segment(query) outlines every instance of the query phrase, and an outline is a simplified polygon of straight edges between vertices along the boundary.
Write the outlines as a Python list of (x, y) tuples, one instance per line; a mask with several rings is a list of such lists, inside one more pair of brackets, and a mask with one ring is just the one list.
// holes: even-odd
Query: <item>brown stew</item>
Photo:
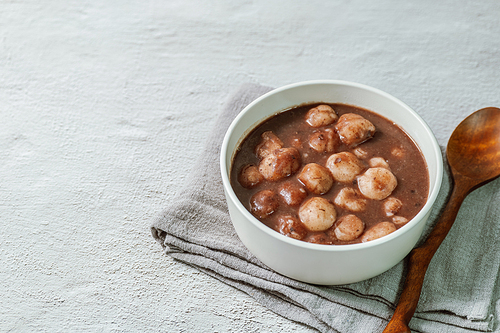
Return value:
[(404, 225), (416, 215), (425, 204), (429, 189), (429, 178), (426, 163), (419, 149), (409, 136), (396, 124), (375, 113), (358, 107), (341, 104), (311, 104), (296, 107), (276, 115), (265, 121), (252, 131), (242, 142), (234, 158), (231, 173), (231, 184), (240, 201), (256, 217), (267, 226), (287, 236), (308, 242), (324, 244), (349, 244), (369, 241), (391, 233)]

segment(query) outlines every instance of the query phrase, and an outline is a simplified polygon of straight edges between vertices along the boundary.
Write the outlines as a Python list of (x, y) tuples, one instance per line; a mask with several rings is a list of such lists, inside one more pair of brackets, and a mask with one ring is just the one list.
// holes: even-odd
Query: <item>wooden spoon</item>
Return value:
[(415, 311), (420, 295), (425, 274), (430, 261), (452, 226), (455, 220), (462, 202), (470, 192), (500, 176), (500, 108), (489, 107), (477, 111), (461, 122), (452, 134), (449, 140), (446, 153), (454, 184), (451, 195), (442, 215), (423, 245), (412, 250), (409, 255), (408, 271), (403, 290), (392, 318), (383, 332), (390, 333), (411, 332), (408, 325)]

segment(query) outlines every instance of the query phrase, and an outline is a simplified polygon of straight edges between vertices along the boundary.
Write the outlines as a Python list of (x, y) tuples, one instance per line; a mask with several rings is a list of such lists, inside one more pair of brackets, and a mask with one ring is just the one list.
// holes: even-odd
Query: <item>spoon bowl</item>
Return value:
[(492, 107), (488, 107), (475, 112), (460, 123), (451, 136), (447, 146), (447, 159), (452, 169), (464, 176), (474, 179), (480, 180), (493, 179), (500, 174), (500, 109)]
[(448, 202), (439, 220), (423, 245), (412, 250), (409, 255), (408, 271), (402, 293), (392, 318), (383, 333), (412, 333), (408, 326), (417, 306), (423, 282), (427, 268), (434, 254), (448, 233), (454, 222), (463, 201), (470, 192), (500, 176), (500, 108), (489, 107), (476, 111), (460, 123), (451, 135), (447, 147), (447, 158), (453, 177), (453, 189)]

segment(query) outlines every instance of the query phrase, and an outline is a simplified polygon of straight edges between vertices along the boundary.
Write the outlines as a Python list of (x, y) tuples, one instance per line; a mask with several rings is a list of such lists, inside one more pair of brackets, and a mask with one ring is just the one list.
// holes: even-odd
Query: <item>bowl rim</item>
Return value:
[[(363, 84), (349, 81), (339, 80), (312, 80), (293, 83), (276, 88), (262, 95), (254, 100), (243, 109), (239, 113), (231, 123), (226, 132), (222, 144), (220, 154), (220, 168), (223, 184), (226, 194), (246, 219), (256, 227), (268, 235), (280, 241), (296, 247), (317, 251), (336, 252), (363, 250), (386, 243), (413, 229), (424, 216), (430, 212), (433, 207), (442, 184), (443, 172), (443, 161), (440, 147), (433, 132), (420, 115), (406, 104), (397, 98), (379, 89)], [(226, 159), (228, 153), (232, 156), (233, 152), (228, 151), (229, 140), (233, 133), (236, 126), (247, 112), (260, 102), (268, 97), (279, 93), (283, 91), (303, 86), (318, 85), (326, 85), (337, 85), (348, 86), (370, 91), (390, 100), (398, 104), (415, 117), (426, 132), (427, 136), (431, 139), (432, 146), (437, 164), (436, 178), (431, 191), (428, 196), (426, 203), (413, 219), (408, 222), (407, 224), (388, 235), (365, 243), (361, 243), (340, 245), (316, 244), (294, 239), (281, 234), (265, 225), (255, 217), (245, 208), (236, 195), (230, 183), (229, 174), (231, 170), (231, 165), (227, 166)], [(277, 113), (285, 110), (276, 110)]]

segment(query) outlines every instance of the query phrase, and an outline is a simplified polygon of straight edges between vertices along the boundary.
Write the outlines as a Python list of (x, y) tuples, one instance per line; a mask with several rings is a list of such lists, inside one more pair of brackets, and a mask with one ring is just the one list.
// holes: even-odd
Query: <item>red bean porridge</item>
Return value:
[(314, 243), (339, 245), (365, 242), (385, 236), (403, 226), (417, 214), (426, 202), (429, 189), (429, 178), (426, 163), (419, 149), (413, 141), (398, 125), (371, 111), (350, 105), (317, 103), (296, 107), (273, 116), (258, 126), (243, 140), (234, 158), (231, 173), (231, 184), (240, 201), (261, 222), (280, 233), (292, 238)]

